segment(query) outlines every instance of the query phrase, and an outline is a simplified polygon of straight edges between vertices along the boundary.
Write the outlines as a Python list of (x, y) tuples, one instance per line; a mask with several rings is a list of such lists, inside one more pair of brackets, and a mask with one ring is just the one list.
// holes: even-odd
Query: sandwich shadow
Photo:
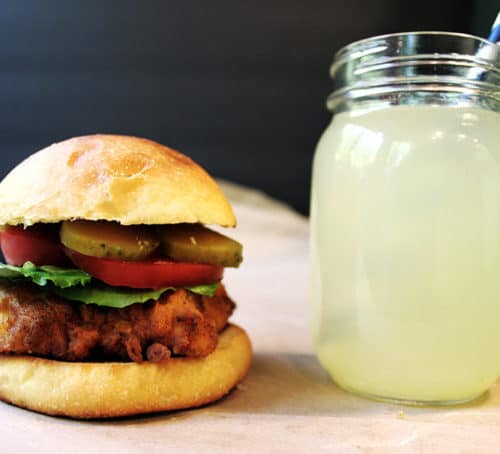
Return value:
[[(219, 405), (209, 408), (213, 412), (276, 414), (299, 415), (337, 415), (346, 414), (353, 415), (367, 411), (367, 401), (344, 391), (337, 386), (322, 368), (313, 354), (262, 354), (256, 353), (254, 357), (248, 376), (243, 383), (238, 386), (236, 390), (221, 401)], [(373, 405), (374, 409), (379, 404), (368, 401), (368, 406)]]

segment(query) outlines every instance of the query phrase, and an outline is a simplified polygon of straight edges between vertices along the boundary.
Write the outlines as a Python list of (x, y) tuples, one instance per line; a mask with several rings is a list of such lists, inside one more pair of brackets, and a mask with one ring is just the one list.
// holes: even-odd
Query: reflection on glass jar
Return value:
[(331, 71), (336, 85), (328, 103), (335, 116), (319, 142), (314, 159), (311, 210), (311, 248), (313, 332), (317, 355), (338, 385), (353, 392), (375, 398), (423, 403), (454, 403), (473, 399), (488, 389), (500, 374), (500, 49), (487, 41), (466, 35), (437, 33), (411, 33), (377, 37), (355, 43), (338, 52)]

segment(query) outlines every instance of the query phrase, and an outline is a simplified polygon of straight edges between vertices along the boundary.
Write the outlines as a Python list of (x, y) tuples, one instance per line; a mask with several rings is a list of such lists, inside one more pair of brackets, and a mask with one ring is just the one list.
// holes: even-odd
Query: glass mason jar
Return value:
[(402, 401), (407, 403), (450, 404), (472, 400), (487, 390), (500, 374), (500, 47), (477, 37), (454, 33), (422, 32), (380, 36), (356, 42), (338, 51), (331, 69), (335, 89), (326, 102), (335, 116), (318, 143), (314, 159), (311, 207), (311, 266), (314, 343), (319, 360), (339, 386), (354, 393), (378, 399)]

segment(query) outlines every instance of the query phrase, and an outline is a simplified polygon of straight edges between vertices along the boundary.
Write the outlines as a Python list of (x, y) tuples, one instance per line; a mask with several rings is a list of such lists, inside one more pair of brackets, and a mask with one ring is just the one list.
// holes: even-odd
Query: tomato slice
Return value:
[(137, 288), (149, 288), (154, 289), (171, 286), (175, 287), (192, 286), (213, 283), (222, 280), (224, 268), (207, 264), (180, 262), (176, 262), (164, 259), (152, 259), (144, 261), (124, 261), (90, 256), (81, 254), (71, 249), (64, 247), (65, 253), (76, 266), (98, 279), (110, 285)]
[(0, 234), (0, 245), (5, 259), (8, 264), (18, 266), (22, 266), (27, 260), (37, 265), (65, 265), (69, 263), (68, 259), (64, 253), (59, 238), (59, 225), (42, 224), (25, 228), (21, 226), (6, 226)]

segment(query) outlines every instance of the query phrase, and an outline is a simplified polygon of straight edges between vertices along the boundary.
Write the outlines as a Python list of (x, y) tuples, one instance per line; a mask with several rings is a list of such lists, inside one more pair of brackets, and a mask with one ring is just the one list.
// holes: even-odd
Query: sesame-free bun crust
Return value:
[(27, 225), (41, 222), (48, 223), (78, 219), (116, 221), (124, 225), (137, 224), (201, 223), (234, 226), (236, 222), (230, 204), (214, 180), (198, 165), (181, 153), (149, 140), (134, 137), (113, 135), (93, 135), (73, 138), (50, 146), (30, 156), (10, 172), (0, 184), (0, 224)]
[(245, 331), (235, 325), (229, 325), (221, 334), (216, 350), (204, 358), (174, 358), (164, 363), (83, 363), (65, 362), (25, 356), (0, 356), (0, 398), (10, 403), (42, 413), (77, 418), (95, 418), (118, 417), (195, 407), (220, 399), (244, 378), (249, 368), (251, 357), (251, 345)]

